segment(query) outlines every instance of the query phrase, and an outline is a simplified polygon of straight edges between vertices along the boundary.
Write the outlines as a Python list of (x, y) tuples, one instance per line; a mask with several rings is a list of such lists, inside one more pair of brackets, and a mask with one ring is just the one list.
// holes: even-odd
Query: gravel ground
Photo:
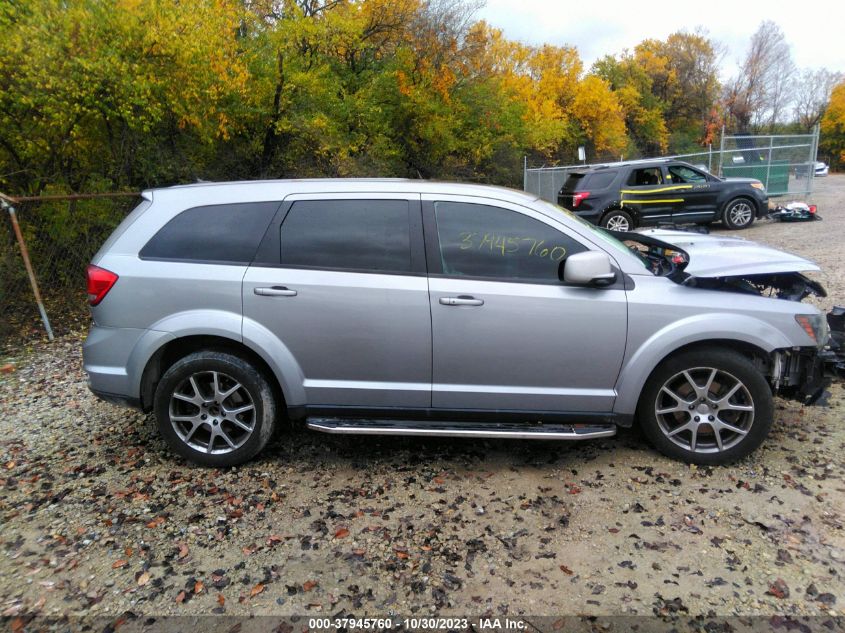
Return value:
[[(762, 449), (733, 467), (692, 467), (660, 457), (632, 431), (611, 439), (577, 444), (445, 439), (339, 438), (300, 431), (285, 434), (249, 466), (225, 471), (195, 468), (166, 452), (148, 417), (101, 402), (88, 393), (81, 368), (80, 337), (67, 337), (51, 345), (41, 344), (14, 362), (15, 370), (0, 376), (0, 614), (88, 615), (241, 614), (387, 615), (547, 614), (834, 615), (845, 613), (845, 437), (842, 387), (834, 387), (823, 406), (809, 407), (778, 400), (773, 432)], [(844, 304), (845, 175), (819, 180), (816, 200), (825, 221), (805, 224), (759, 223), (741, 235), (811, 257), (825, 268), (817, 277)]]

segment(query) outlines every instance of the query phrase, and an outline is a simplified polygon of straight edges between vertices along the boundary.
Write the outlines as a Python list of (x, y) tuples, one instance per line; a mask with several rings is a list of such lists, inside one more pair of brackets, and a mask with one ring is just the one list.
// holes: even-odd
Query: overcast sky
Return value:
[(663, 39), (676, 30), (704, 27), (712, 39), (723, 44), (725, 52), (721, 65), (723, 80), (735, 73), (751, 36), (763, 19), (772, 19), (782, 28), (791, 47), (793, 60), (799, 68), (824, 66), (831, 70), (845, 72), (845, 0), (737, 0), (681, 1), (667, 2), (626, 0), (487, 0), (486, 6), (479, 11), (478, 17), (503, 30), (507, 37), (534, 44), (575, 45), (587, 69), (593, 61), (606, 54), (617, 54), (647, 38)]

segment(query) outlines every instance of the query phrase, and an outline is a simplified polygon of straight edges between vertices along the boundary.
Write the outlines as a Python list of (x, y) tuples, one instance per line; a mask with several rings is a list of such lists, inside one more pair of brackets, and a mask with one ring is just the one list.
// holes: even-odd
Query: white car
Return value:
[[(813, 163), (814, 177), (824, 177), (828, 175), (829, 171), (829, 166), (825, 163), (820, 161), (816, 161)], [(795, 174), (796, 178), (807, 178), (808, 162), (795, 166)]]

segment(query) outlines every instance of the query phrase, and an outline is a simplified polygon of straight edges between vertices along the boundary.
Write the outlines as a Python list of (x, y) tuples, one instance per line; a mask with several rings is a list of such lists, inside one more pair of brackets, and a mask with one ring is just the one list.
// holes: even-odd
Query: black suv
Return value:
[(695, 223), (704, 224), (721, 220), (728, 229), (741, 229), (749, 227), (755, 218), (767, 213), (768, 197), (762, 182), (748, 178), (719, 178), (682, 161), (670, 160), (654, 160), (611, 164), (589, 167), (570, 172), (558, 196), (558, 203), (584, 219), (611, 230), (626, 231), (637, 226), (662, 223)]

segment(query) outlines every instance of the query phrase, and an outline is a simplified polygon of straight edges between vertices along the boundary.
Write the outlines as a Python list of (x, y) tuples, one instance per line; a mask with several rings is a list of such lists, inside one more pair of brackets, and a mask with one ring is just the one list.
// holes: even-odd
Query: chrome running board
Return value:
[(305, 426), (312, 430), (334, 434), (383, 435), (492, 438), (574, 440), (611, 437), (616, 435), (616, 424), (557, 424), (513, 423), (445, 422), (420, 422), (404, 420), (387, 420), (308, 417)]

